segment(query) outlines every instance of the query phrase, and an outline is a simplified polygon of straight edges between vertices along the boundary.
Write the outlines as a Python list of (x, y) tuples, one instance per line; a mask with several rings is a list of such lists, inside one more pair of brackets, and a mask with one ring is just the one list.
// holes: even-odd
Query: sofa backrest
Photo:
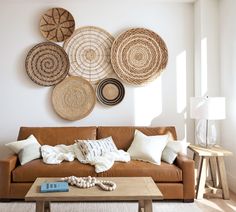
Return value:
[(118, 149), (122, 149), (126, 151), (132, 143), (134, 136), (135, 129), (137, 129), (144, 133), (146, 135), (150, 136), (154, 135), (158, 135), (169, 134), (171, 137), (171, 139), (176, 140), (177, 138), (176, 131), (174, 126), (164, 127), (136, 127), (124, 126), (120, 127), (112, 126), (109, 126), (105, 127), (98, 127), (97, 132), (97, 139), (106, 138), (104, 137), (112, 136), (113, 139)]
[(53, 145), (63, 144), (67, 145), (74, 144), (75, 139), (96, 139), (96, 127), (21, 127), (18, 136), (18, 140), (20, 140), (25, 139), (32, 134), (34, 135), (41, 145), (50, 145), (55, 146)]

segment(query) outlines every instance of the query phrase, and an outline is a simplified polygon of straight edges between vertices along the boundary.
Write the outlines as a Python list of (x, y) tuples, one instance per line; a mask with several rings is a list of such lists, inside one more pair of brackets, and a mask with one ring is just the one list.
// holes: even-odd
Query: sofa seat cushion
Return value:
[(140, 161), (135, 161), (131, 161), (127, 163), (117, 162), (116, 161), (112, 168), (105, 172), (101, 173), (98, 174), (99, 177), (145, 177), (149, 176), (152, 177), (155, 182), (182, 182), (182, 170), (175, 165), (173, 164), (169, 164), (161, 161), (161, 165), (157, 165), (146, 162)]
[(77, 159), (71, 162), (62, 162), (61, 164), (55, 165), (50, 165), (43, 163), (42, 159), (38, 159), (30, 162), (22, 166), (18, 166), (17, 168), (13, 170), (12, 174), (13, 182), (33, 182), (35, 181), (37, 177), (59, 177), (72, 176), (72, 175), (80, 177), (83, 176), (83, 177), (92, 176), (98, 176), (95, 172), (94, 167), (90, 165), (80, 163)]

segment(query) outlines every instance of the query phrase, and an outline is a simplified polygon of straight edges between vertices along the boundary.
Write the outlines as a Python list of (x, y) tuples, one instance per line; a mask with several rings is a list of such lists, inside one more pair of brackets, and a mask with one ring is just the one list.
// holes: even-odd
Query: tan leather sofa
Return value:
[[(0, 199), (23, 199), (29, 188), (37, 177), (63, 177), (72, 175), (77, 176), (116, 177), (151, 176), (163, 194), (165, 199), (177, 199), (182, 200), (185, 202), (192, 202), (194, 198), (194, 161), (184, 156), (178, 156), (173, 165), (162, 162), (160, 166), (145, 162), (139, 161), (131, 161), (127, 163), (115, 162), (114, 166), (109, 170), (105, 172), (97, 174), (94, 170), (93, 166), (82, 164), (76, 160), (72, 162), (63, 162), (58, 165), (48, 165), (43, 163), (41, 159), (34, 160), (22, 166), (20, 165), (16, 155), (9, 156), (10, 157), (0, 161)], [(175, 127), (111, 127), (41, 127), (43, 128), (35, 127), (21, 127), (18, 136), (18, 140), (24, 139), (33, 134), (42, 145), (46, 144), (51, 145), (63, 144), (68, 145), (73, 144), (75, 139), (98, 139), (110, 136), (112, 137), (118, 149), (127, 150), (132, 142), (134, 134), (134, 129), (138, 129), (147, 135), (169, 134), (176, 140), (176, 134)]]

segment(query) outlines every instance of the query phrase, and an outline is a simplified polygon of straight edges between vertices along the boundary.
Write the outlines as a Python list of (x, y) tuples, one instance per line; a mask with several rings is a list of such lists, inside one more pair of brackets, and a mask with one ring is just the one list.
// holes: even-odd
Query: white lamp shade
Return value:
[(201, 119), (214, 120), (218, 120), (225, 119), (225, 98), (223, 97), (191, 97), (190, 100), (190, 117), (193, 119)]

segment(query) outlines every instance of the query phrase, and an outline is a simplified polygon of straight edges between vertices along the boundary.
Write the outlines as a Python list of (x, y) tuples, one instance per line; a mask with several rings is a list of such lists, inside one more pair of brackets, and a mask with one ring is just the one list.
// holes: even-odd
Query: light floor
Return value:
[(230, 200), (224, 200), (220, 198), (216, 198), (210, 197), (212, 198), (206, 198), (199, 200), (195, 200), (196, 205), (204, 212), (236, 212), (236, 194), (230, 192)]

